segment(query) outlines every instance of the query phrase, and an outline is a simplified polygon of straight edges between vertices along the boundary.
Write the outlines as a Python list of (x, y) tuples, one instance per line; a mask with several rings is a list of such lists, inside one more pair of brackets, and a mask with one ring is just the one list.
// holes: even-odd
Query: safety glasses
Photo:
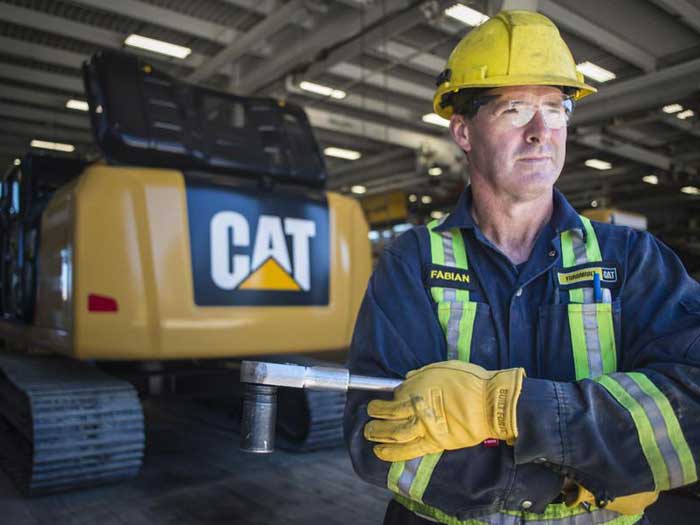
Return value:
[(515, 128), (526, 126), (534, 117), (536, 112), (541, 112), (545, 124), (549, 129), (558, 130), (568, 125), (573, 108), (573, 100), (565, 95), (549, 95), (545, 97), (531, 97), (527, 95), (512, 97), (506, 97), (499, 95), (485, 95), (473, 100), (476, 108), (483, 107), (494, 120), (501, 124)]

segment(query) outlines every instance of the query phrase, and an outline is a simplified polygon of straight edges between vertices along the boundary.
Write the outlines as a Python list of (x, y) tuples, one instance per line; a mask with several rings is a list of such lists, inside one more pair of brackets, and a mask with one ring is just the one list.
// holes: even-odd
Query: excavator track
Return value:
[(0, 354), (0, 464), (21, 491), (28, 495), (36, 495), (113, 482), (137, 476), (140, 469), (145, 447), (144, 419), (137, 393), (129, 383), (112, 377), (84, 363), (59, 357)]

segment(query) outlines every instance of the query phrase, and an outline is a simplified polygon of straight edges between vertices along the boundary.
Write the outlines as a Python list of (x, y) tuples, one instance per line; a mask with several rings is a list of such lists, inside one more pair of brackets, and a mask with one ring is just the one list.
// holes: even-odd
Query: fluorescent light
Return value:
[(643, 182), (654, 185), (658, 184), (659, 181), (657, 176), (653, 174), (649, 175), (642, 177)]
[(380, 236), (378, 231), (372, 230), (368, 232), (368, 239), (371, 241), (375, 241), (379, 240)]
[(431, 167), (428, 171), (428, 174), (431, 176), (439, 176), (443, 173), (442, 169), (438, 166), (433, 166), (435, 167)]
[(684, 109), (682, 105), (675, 103), (673, 104), (667, 105), (662, 108), (662, 111), (666, 113), (671, 114), (679, 112), (683, 110)]
[(606, 82), (615, 79), (616, 75), (612, 72), (594, 64), (590, 62), (586, 61), (586, 62), (581, 63), (576, 66), (577, 70), (586, 76), (598, 82)]
[(421, 202), (424, 204), (430, 204), (432, 201), (432, 197), (428, 195), (423, 195), (421, 198)]
[(65, 152), (73, 152), (76, 148), (70, 144), (59, 143), (40, 140), (32, 140), (30, 144), (31, 147), (38, 148), (46, 149)]
[(17, 166), (19, 166), (21, 164), (21, 160), (18, 158), (17, 157), (14, 161), (14, 165)]
[(351, 150), (335, 147), (328, 147), (324, 149), (324, 154), (328, 156), (333, 157), (349, 160), (357, 160), (361, 157), (361, 153), (357, 151)]
[(445, 14), (469, 26), (474, 27), (483, 23), (489, 19), (488, 16), (478, 11), (461, 4), (456, 4), (444, 11)]
[(585, 166), (599, 170), (608, 170), (612, 168), (611, 163), (598, 159), (589, 159), (585, 161)]
[(700, 194), (700, 188), (698, 188), (694, 186), (683, 186), (680, 191), (686, 194), (692, 195), (696, 195)]
[(413, 194), (410, 194), (408, 198), (411, 203), (417, 202), (418, 198), (417, 199), (417, 195)]
[(684, 120), (691, 117), (695, 115), (695, 113), (691, 110), (689, 109), (677, 114), (676, 113), (676, 117), (682, 120)]
[(71, 99), (67, 101), (66, 106), (67, 108), (72, 109), (83, 111), (87, 111), (89, 110), (89, 106), (87, 102), (82, 100)]
[(365, 186), (359, 185), (355, 185), (351, 187), (351, 191), (352, 193), (360, 195), (366, 193), (367, 190)]
[(397, 234), (400, 234), (411, 229), (413, 225), (406, 223), (399, 223), (401, 224), (397, 224), (392, 227), (393, 232)]
[(590, 204), (592, 208), (597, 208), (598, 206), (598, 201), (596, 200), (592, 200)]
[(318, 94), (324, 96), (330, 97), (336, 99), (344, 99), (347, 95), (345, 91), (339, 90), (334, 88), (319, 84), (311, 82), (306, 81), (302, 81), (299, 85), (301, 89)]
[(445, 214), (441, 211), (439, 211), (435, 210), (437, 211), (433, 211), (430, 213), (430, 217), (434, 219), (441, 219), (444, 215)]
[(181, 59), (185, 58), (191, 54), (191, 49), (189, 48), (150, 38), (135, 34), (131, 34), (126, 39), (124, 44), (130, 46)]
[(430, 113), (422, 116), (422, 121), (431, 124), (443, 127), (449, 127), (450, 121), (441, 117), (435, 113)]

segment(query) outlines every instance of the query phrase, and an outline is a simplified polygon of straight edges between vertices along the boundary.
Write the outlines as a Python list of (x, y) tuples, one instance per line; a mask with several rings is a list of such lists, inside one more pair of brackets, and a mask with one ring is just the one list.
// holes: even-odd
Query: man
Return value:
[(552, 22), (537, 13), (514, 11), (501, 13), (470, 32), (454, 50), (440, 79), (434, 102), (436, 112), (449, 119), (451, 136), (469, 158), (471, 183), (449, 217), (409, 231), (385, 250), (369, 283), (353, 339), (349, 365), (354, 373), (406, 379), (391, 395), (353, 393), (348, 396), (345, 421), (346, 438), (355, 469), (364, 479), (394, 492), (384, 524), (595, 524), (624, 525), (644, 522), (644, 508), (655, 501), (659, 491), (696, 482), (700, 432), (700, 286), (688, 277), (677, 257), (651, 235), (579, 217), (554, 185), (564, 165), (567, 125), (574, 101), (595, 91), (576, 70), (573, 58)]

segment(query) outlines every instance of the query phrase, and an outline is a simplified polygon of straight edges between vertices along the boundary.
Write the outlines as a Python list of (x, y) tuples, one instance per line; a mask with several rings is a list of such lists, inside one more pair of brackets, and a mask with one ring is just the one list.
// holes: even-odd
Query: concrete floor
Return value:
[(244, 525), (298, 524), (311, 525), (380, 525), (389, 495), (376, 490), (356, 477), (345, 449), (338, 449), (308, 454), (278, 452), (271, 456), (246, 455), (238, 451), (238, 436), (232, 434), (224, 420), (218, 425), (216, 415), (200, 411), (196, 406), (176, 402), (152, 401), (145, 405), (147, 420), (147, 456), (140, 476), (135, 480), (79, 492), (51, 495), (28, 500), (19, 495), (5, 475), (0, 470), (0, 525), (157, 525), (162, 524), (185, 525), (209, 524)]
[[(0, 525), (196, 525), (200, 524), (253, 525), (380, 525), (389, 495), (361, 481), (354, 473), (346, 452), (343, 448), (307, 454), (295, 454), (279, 451), (271, 456), (244, 455), (238, 451), (238, 439), (222, 411), (210, 411), (192, 403), (159, 400), (146, 402), (148, 452), (141, 475), (135, 480), (83, 491), (26, 499), (19, 495), (5, 475), (0, 470)], [(680, 525), (700, 523), (700, 501), (666, 495), (649, 513), (652, 525)]]

